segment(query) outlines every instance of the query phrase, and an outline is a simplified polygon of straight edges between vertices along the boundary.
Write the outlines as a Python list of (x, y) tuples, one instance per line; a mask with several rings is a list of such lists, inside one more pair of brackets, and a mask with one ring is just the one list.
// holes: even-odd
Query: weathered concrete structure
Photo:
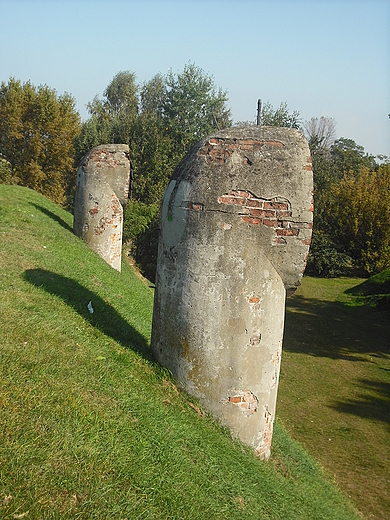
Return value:
[(312, 166), (308, 144), (301, 133), (293, 129), (269, 127), (224, 129), (198, 143), (178, 166), (164, 194), (161, 212), (161, 224), (152, 335), (152, 349), (157, 360), (170, 369), (176, 379), (192, 394), (200, 399), (205, 407), (232, 429), (242, 441), (253, 447), (262, 458), (269, 458), (275, 410), (282, 346), (286, 292), (293, 292), (299, 284), (304, 271), (311, 238), (313, 211), (312, 191), (313, 187)]
[(121, 271), (121, 261), (123, 212), (128, 199), (130, 176), (129, 146), (121, 144), (111, 144), (96, 147), (86, 154), (80, 163), (77, 174), (74, 208), (74, 224), (73, 229), (75, 234), (80, 237), (110, 265), (117, 270)]

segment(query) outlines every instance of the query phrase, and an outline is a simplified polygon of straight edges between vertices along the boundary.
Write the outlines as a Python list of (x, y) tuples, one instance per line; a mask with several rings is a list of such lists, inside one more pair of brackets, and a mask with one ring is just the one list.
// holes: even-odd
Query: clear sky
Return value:
[(158, 73), (179, 72), (189, 60), (214, 77), (216, 85), (227, 91), (234, 121), (254, 120), (258, 98), (272, 103), (276, 109), (285, 100), (290, 110), (298, 110), (304, 120), (323, 115), (333, 117), (337, 124), (337, 137), (352, 138), (370, 153), (390, 155), (390, 0), (76, 0), (0, 0), (0, 81), (7, 81), (11, 75), (23, 81), (31, 80), (34, 85), (47, 84), (61, 94), (66, 91), (75, 96), (82, 119), (88, 116), (85, 106), (96, 94), (100, 95), (116, 73), (122, 70), (134, 71), (140, 84)]

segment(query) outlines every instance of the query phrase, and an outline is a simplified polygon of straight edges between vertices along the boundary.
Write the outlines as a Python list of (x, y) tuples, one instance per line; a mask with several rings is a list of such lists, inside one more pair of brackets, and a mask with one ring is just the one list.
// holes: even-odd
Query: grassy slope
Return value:
[(382, 311), (371, 307), (372, 299), (363, 297), (375, 294), (382, 295), (380, 302), (386, 301), (385, 294), (389, 292), (389, 272), (364, 282), (358, 279), (335, 279), (323, 280), (305, 277), (302, 285), (288, 303), (281, 375), (277, 412), (287, 430), (308, 449), (311, 454), (324, 465), (367, 518), (374, 519), (387, 519), (390, 508), (390, 316), (386, 309)]
[[(277, 424), (275, 430), (272, 459), (269, 463), (261, 462), (191, 401), (184, 393), (178, 392), (168, 374), (150, 361), (149, 348), (153, 294), (151, 290), (138, 279), (125, 263), (121, 275), (110, 268), (71, 232), (72, 217), (45, 198), (25, 188), (0, 185), (0, 518), (104, 518), (271, 519), (357, 519), (347, 499), (311, 457)], [(90, 300), (95, 312), (91, 315), (86, 308)]]

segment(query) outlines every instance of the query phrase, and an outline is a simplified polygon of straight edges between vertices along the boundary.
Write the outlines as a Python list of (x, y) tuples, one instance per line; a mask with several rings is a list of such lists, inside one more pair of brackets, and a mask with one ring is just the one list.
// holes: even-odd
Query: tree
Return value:
[(334, 142), (330, 149), (330, 152), (333, 164), (338, 177), (341, 178), (346, 173), (351, 172), (359, 173), (361, 166), (365, 166), (374, 169), (378, 166), (375, 161), (375, 157), (366, 153), (363, 146), (356, 144), (354, 140), (342, 137)]
[(227, 101), (227, 93), (221, 89), (216, 89), (213, 78), (207, 74), (200, 68), (189, 62), (184, 68), (183, 72), (176, 74), (169, 72), (165, 79), (166, 87), (166, 95), (162, 105), (163, 120), (166, 125), (167, 131), (175, 143), (177, 152), (179, 156), (184, 154), (199, 140), (217, 129), (231, 126), (231, 114), (226, 105)]
[(122, 71), (116, 74), (103, 93), (103, 100), (96, 95), (92, 101), (87, 106), (90, 117), (83, 125), (80, 137), (76, 143), (77, 152), (76, 157), (78, 162), (89, 149), (102, 144), (112, 143), (129, 144), (132, 138), (133, 128), (137, 118), (139, 109), (139, 100), (138, 96), (139, 88), (135, 81), (136, 77), (134, 73), (129, 71)]
[(159, 73), (149, 81), (144, 83), (140, 92), (141, 108), (142, 113), (155, 116), (161, 119), (163, 114), (163, 108), (167, 93), (167, 88), (165, 78)]
[(97, 96), (88, 105), (90, 117), (83, 125), (81, 135), (76, 139), (77, 161), (92, 147), (109, 142), (128, 144), (134, 173), (132, 200), (127, 206), (124, 221), (124, 238), (133, 241), (136, 259), (148, 276), (153, 279), (156, 259), (157, 245), (158, 212), (164, 191), (176, 166), (193, 145), (203, 137), (213, 132), (219, 127), (226, 127), (231, 125), (226, 92), (215, 87), (213, 78), (194, 65), (190, 63), (184, 67), (183, 72), (175, 74), (170, 72), (165, 76), (158, 74), (140, 88), (135, 81), (135, 74), (128, 71), (118, 73), (106, 88), (101, 99)]
[(136, 116), (138, 112), (138, 87), (135, 81), (136, 77), (134, 73), (129, 71), (122, 71), (117, 73), (103, 92), (103, 100), (96, 95), (91, 103), (87, 103), (87, 108), (91, 116), (102, 118), (109, 118), (119, 114), (125, 114), (132, 117)]
[(322, 116), (320, 118), (316, 117), (312, 117), (310, 120), (303, 123), (303, 131), (309, 143), (317, 149), (315, 150), (328, 150), (335, 141), (336, 133), (336, 123), (334, 118)]
[(60, 96), (46, 85), (41, 85), (36, 88), (29, 82), (23, 83), (11, 77), (8, 83), (2, 82), (0, 88), (0, 152), (3, 158), (9, 163), (11, 172), (11, 182), (29, 187), (47, 196), (59, 204), (65, 204), (70, 194), (75, 175), (74, 166), (74, 149), (73, 142), (80, 130), (80, 117), (75, 108), (75, 101), (73, 97), (66, 93)]
[(298, 111), (289, 112), (287, 102), (282, 102), (276, 110), (271, 103), (268, 101), (263, 105), (259, 119), (256, 116), (256, 121), (239, 121), (235, 123), (235, 126), (246, 127), (253, 127), (258, 125), (257, 121), (259, 122), (259, 126), (266, 126), (287, 127), (299, 129), (301, 124), (300, 112)]
[(343, 137), (337, 140), (328, 148), (321, 146), (315, 134), (310, 141), (314, 178), (314, 218), (312, 243), (308, 260), (308, 272), (325, 276), (334, 276), (345, 273), (351, 267), (359, 269), (362, 274), (371, 275), (389, 264), (389, 235), (390, 189), (388, 164), (378, 165), (374, 157), (366, 153), (363, 146), (357, 145), (354, 140)]
[(330, 203), (327, 208), (327, 219), (332, 232), (336, 239), (351, 256), (355, 259), (357, 264), (368, 275), (374, 274), (385, 268), (390, 266), (390, 165), (383, 165), (374, 170), (362, 165), (358, 174), (352, 172), (346, 173), (340, 181), (332, 186), (331, 191)]
[(260, 124), (263, 126), (267, 126), (288, 127), (292, 128), (299, 129), (301, 125), (300, 112), (296, 111), (289, 113), (288, 107), (286, 102), (282, 102), (278, 108), (274, 109), (271, 103), (267, 101), (263, 106), (260, 118)]

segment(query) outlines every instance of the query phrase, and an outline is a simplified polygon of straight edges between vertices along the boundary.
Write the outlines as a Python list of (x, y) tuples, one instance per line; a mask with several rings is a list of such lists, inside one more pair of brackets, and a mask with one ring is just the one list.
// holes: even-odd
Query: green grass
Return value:
[[(153, 299), (153, 291), (139, 279), (124, 261), (122, 274), (112, 269), (71, 232), (72, 216), (33, 191), (19, 187), (0, 185), (0, 518), (55, 519), (281, 519), (350, 520), (358, 517), (347, 496), (339, 490), (333, 478), (276, 422), (271, 461), (267, 463), (261, 461), (197, 406), (185, 393), (178, 391), (168, 372), (151, 361), (149, 346)], [(95, 313), (90, 314), (87, 307), (90, 300)]]
[(374, 294), (385, 296), (389, 293), (389, 270), (382, 274), (365, 281), (361, 279), (318, 279), (305, 277), (301, 286), (287, 304), (286, 323), (283, 350), (282, 366), (278, 397), (277, 414), (290, 434), (304, 446), (335, 478), (339, 485), (351, 498), (367, 519), (387, 519), (390, 511), (390, 321), (388, 311), (382, 307), (376, 308), (372, 306), (373, 300), (367, 297)]
[(376, 307), (382, 310), (390, 310), (390, 267), (358, 285), (346, 291), (346, 293), (356, 296), (355, 302)]

